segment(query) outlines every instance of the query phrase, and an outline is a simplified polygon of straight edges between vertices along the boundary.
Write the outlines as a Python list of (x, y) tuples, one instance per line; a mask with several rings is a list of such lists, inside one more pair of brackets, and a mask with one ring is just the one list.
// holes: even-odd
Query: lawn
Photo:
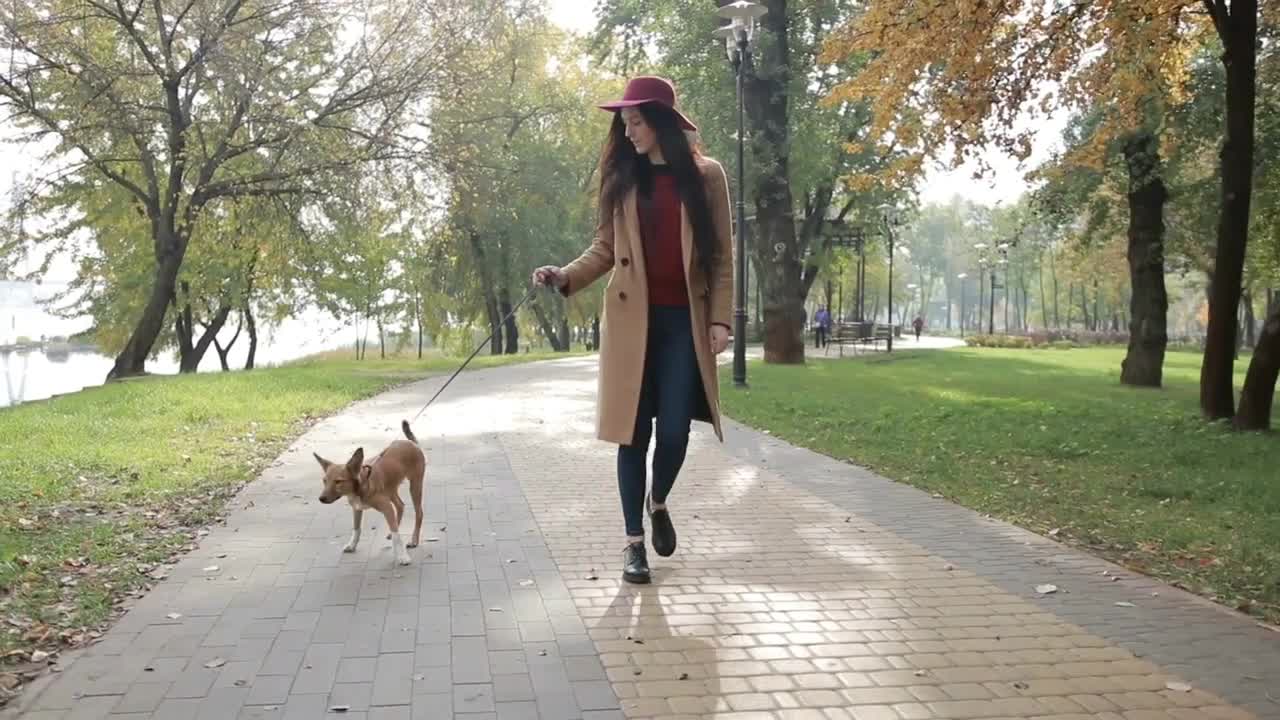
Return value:
[[(423, 361), (408, 357), (355, 361), (349, 353), (332, 353), (283, 366), (246, 372), (150, 377), (86, 390), (57, 399), (0, 410), (0, 543), (0, 666), (26, 661), (32, 649), (47, 651), (78, 645), (96, 636), (121, 604), (163, 573), (162, 564), (197, 540), (199, 528), (218, 519), (228, 499), (317, 419), (392, 386), (433, 374), (451, 373), (462, 359), (434, 355)], [(469, 369), (564, 355), (525, 354), (475, 357)]]
[(1139, 390), (1118, 385), (1122, 348), (1061, 350), (957, 350), (907, 352), (794, 366), (750, 365), (749, 391), (722, 393), (728, 415), (794, 443), (872, 469), (889, 478), (941, 494), (958, 503), (1044, 534), (1057, 529), (1056, 538), (1271, 621), (1280, 621), (1280, 436), (1239, 433), (1203, 422), (1198, 415), (1199, 354), (1171, 353), (1166, 358), (1164, 390)]

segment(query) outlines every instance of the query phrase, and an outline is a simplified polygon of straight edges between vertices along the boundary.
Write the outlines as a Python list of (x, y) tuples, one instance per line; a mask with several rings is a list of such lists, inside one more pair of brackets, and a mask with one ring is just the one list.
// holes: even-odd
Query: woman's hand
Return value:
[(713, 353), (718, 355), (726, 349), (729, 343), (729, 330), (722, 325), (714, 324), (710, 330), (710, 343)]
[(558, 289), (562, 289), (568, 284), (568, 277), (559, 266), (547, 265), (535, 269), (532, 276), (532, 281), (535, 285), (552, 286)]

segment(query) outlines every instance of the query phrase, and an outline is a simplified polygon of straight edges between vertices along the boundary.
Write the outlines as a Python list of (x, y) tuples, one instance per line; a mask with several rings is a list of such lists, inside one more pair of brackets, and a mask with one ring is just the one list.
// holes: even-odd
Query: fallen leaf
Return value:
[(1176, 692), (1189, 692), (1193, 689), (1190, 685), (1182, 682), (1174, 681), (1169, 681), (1165, 683), (1165, 688)]
[(212, 565), (205, 567), (203, 571), (207, 573), (216, 572), (220, 569), (218, 565)]
[(219, 668), (225, 665), (227, 661), (225, 659), (218, 657), (204, 664), (204, 667), (209, 668)]
[(214, 557), (220, 559), (225, 558), (229, 555), (228, 554), (224, 552), (222, 553), (217, 553)]
[(1026, 682), (1018, 681), (1013, 683), (1013, 687), (1020, 690), (1025, 690), (1029, 688), (1029, 686)]
[(174, 612), (175, 613), (169, 613), (165, 616), (169, 619), (173, 620), (177, 620), (181, 618), (183, 614)]
[(349, 712), (350, 706), (346, 705), (334, 705), (329, 708), (330, 712), (339, 713), (344, 713)]
[(534, 585), (534, 581), (526, 579), (519, 582), (520, 586), (525, 587), (529, 587)]
[(1048, 533), (1050, 537), (1056, 537), (1061, 532), (1061, 528), (1053, 528)]
[(689, 678), (689, 674), (687, 673), (681, 673), (678, 679), (681, 680), (688, 680)]
[(49, 657), (49, 653), (42, 650), (35, 650), (31, 652), (30, 659), (32, 663), (42, 663), (47, 661)]
[(1035, 591), (1039, 594), (1044, 595), (1056, 593), (1058, 590), (1058, 586), (1051, 584), (1043, 584), (1035, 586)]
[(1136, 607), (1137, 606), (1133, 603), (1125, 601), (1114, 602), (1116, 606), (1130, 608)]

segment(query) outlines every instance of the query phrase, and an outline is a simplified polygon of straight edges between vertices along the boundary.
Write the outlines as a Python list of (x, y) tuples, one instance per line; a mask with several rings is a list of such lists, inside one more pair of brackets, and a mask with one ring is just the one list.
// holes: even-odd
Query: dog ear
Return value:
[(363, 447), (357, 448), (347, 463), (347, 469), (351, 476), (356, 477), (359, 473), (363, 463)]
[(313, 455), (323, 469), (327, 471), (327, 470), (332, 464), (331, 462), (323, 458), (317, 454), (313, 452)]

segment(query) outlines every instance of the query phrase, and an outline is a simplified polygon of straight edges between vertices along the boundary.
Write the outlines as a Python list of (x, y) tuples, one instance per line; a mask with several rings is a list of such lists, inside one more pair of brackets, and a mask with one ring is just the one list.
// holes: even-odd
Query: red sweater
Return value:
[(656, 165), (654, 171), (652, 195), (646, 196), (642, 191), (638, 195), (638, 208), (650, 304), (687, 306), (689, 302), (681, 238), (681, 203), (674, 175), (668, 165)]

